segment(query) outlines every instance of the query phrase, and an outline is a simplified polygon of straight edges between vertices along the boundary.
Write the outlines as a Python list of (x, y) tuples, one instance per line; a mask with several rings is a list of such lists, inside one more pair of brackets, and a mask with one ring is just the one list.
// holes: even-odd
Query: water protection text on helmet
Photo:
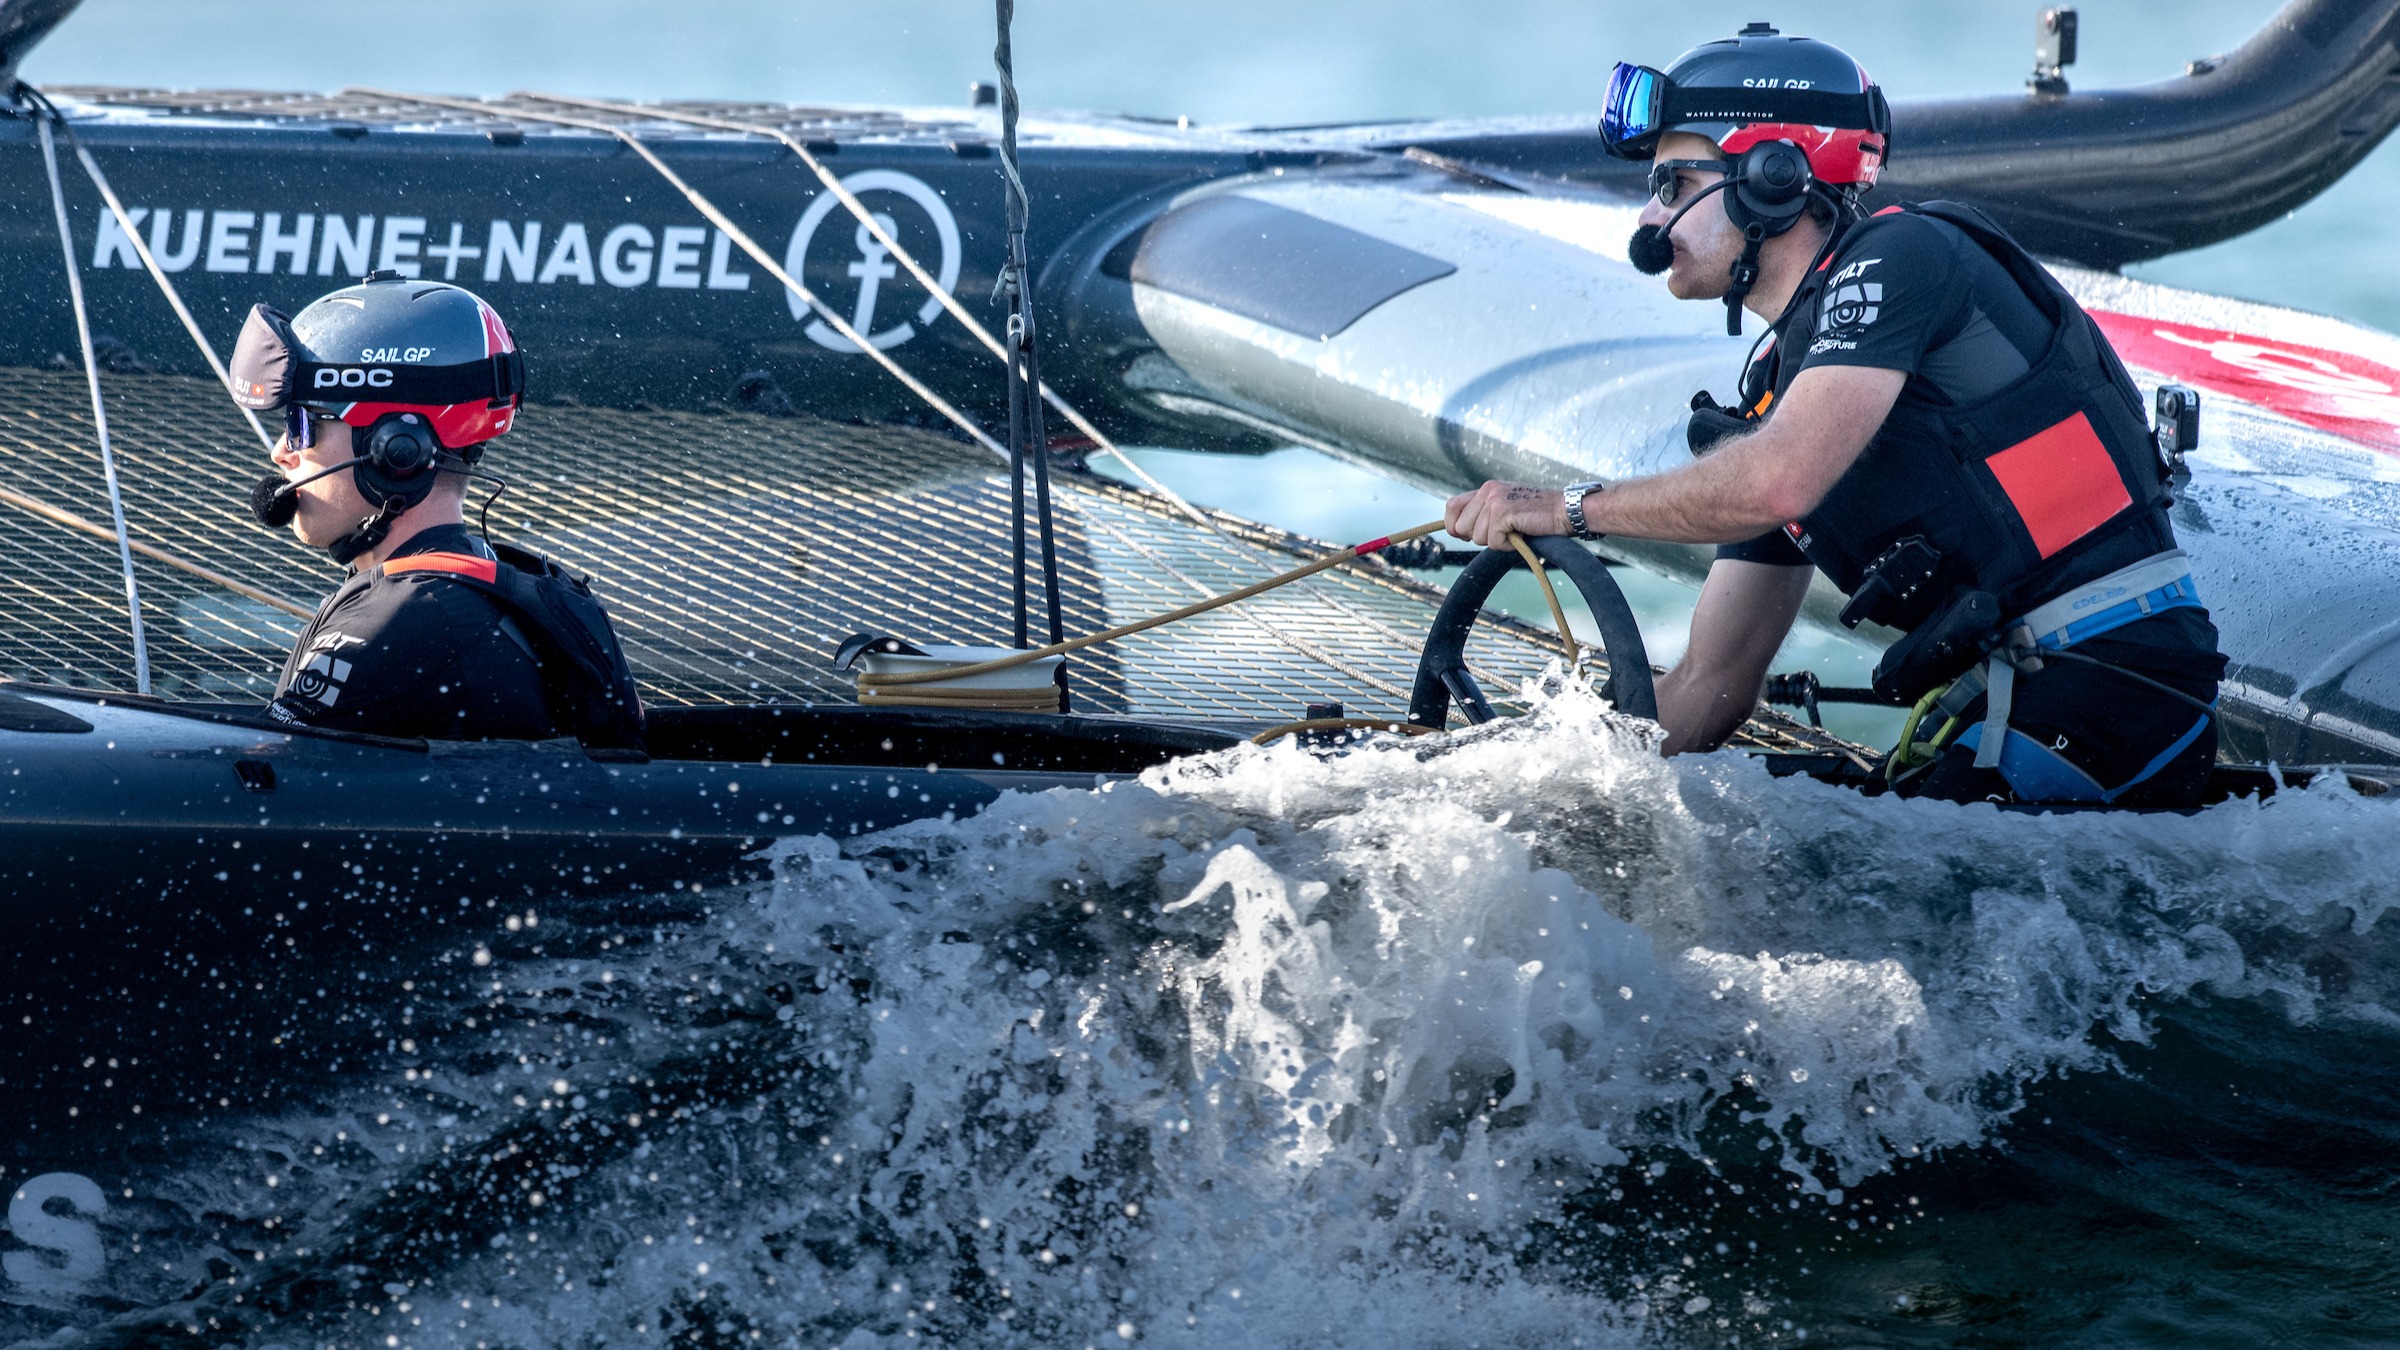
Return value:
[(1796, 88), (1685, 88), (1661, 71), (1619, 62), (1612, 72), (1600, 128), (1605, 149), (1615, 158), (1648, 159), (1665, 131), (1694, 124), (1783, 124), (1861, 130), (1888, 137), (1890, 111), (1880, 88), (1869, 84), (1863, 92), (1847, 93)]

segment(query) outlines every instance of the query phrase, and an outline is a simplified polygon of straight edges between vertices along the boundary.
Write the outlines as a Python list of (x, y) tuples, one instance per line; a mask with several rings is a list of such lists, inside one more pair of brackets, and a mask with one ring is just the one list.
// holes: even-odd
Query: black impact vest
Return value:
[[(2068, 589), (2175, 546), (2163, 476), (2139, 391), (2095, 324), (2058, 282), (1992, 221), (1969, 206), (1938, 201), (1895, 208), (1953, 225), (2000, 264), (2053, 326), (2048, 347), (2019, 380), (1977, 401), (1951, 406), (1926, 397), (1912, 378), (1868, 446), (1815, 510), (1785, 527), (1805, 555), (1844, 593), (1856, 593), (1874, 561), (1897, 542), (1919, 535), (1940, 557), (1931, 578), (1904, 598), (1889, 597), (1866, 616), (1878, 623), (1910, 630), (1962, 588), (1997, 595), (2005, 618), (2021, 614)], [(1744, 403), (1756, 409), (1770, 386), (1779, 399), (1799, 372), (1833, 265), (1830, 260), (1804, 282), (1775, 333), (1772, 353), (1746, 374)]]
[(631, 672), (605, 612), (582, 577), (529, 550), (495, 542), (498, 562), (469, 554), (432, 552), (392, 559), (379, 567), (383, 576), (412, 571), (437, 572), (488, 595), (519, 624), (535, 648), (547, 702), (555, 725), (593, 749), (643, 751), (646, 720)]

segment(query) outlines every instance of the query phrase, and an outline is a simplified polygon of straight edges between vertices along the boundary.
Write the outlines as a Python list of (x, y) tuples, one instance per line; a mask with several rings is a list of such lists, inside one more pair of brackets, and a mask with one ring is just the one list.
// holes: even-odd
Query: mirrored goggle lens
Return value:
[(313, 429), (309, 413), (305, 405), (291, 404), (285, 408), (286, 431), (288, 444), (293, 450), (304, 450), (313, 447)]
[(1612, 71), (1601, 128), (1604, 139), (1613, 146), (1627, 146), (1657, 131), (1657, 114), (1665, 77), (1649, 68), (1620, 63)]

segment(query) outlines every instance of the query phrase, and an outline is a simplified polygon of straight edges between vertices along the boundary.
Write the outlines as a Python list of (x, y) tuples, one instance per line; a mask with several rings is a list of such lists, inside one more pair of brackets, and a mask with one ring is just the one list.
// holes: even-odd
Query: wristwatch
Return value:
[(1570, 533), (1577, 539), (1589, 540), (1601, 537), (1588, 528), (1584, 514), (1584, 505), (1587, 494), (1605, 490), (1606, 485), (1598, 480), (1570, 485), (1564, 489), (1565, 499), (1565, 511)]

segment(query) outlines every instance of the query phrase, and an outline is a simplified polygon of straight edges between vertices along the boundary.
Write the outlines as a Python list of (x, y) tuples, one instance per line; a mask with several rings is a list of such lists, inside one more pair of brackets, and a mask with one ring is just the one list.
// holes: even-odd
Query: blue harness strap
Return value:
[(2042, 651), (2059, 651), (2166, 611), (2201, 605), (2184, 553), (2169, 549), (2051, 600), (2003, 627), (2010, 643), (1993, 652), (1978, 681), (1962, 680), (1957, 689), (1968, 696), (1981, 691), (1986, 699), (1986, 716), (1952, 742), (1954, 748), (1972, 752), (1977, 768), (1996, 768), (2022, 801), (2108, 803), (2159, 773), (2214, 721), (2214, 708), (2132, 778), (2112, 788), (2103, 785), (2054, 750), (2008, 727), (2018, 663), (2035, 670)]
[[(2131, 778), (2110, 789), (2053, 749), (2015, 729), (2006, 730), (1997, 768), (2021, 802), (2109, 803), (2160, 773), (2207, 729), (2215, 714), (2200, 716), (2192, 726)], [(1981, 722), (1968, 727), (1952, 744), (1959, 750), (1974, 751), (1980, 748), (1984, 726)]]

